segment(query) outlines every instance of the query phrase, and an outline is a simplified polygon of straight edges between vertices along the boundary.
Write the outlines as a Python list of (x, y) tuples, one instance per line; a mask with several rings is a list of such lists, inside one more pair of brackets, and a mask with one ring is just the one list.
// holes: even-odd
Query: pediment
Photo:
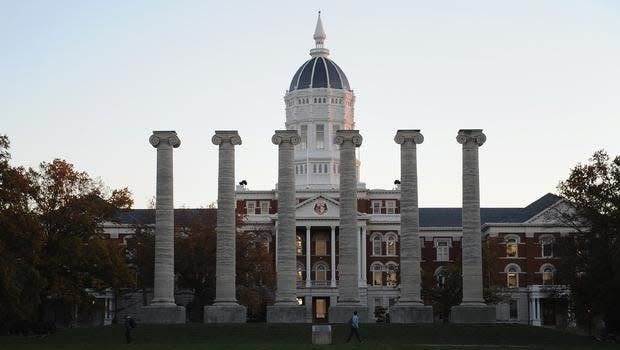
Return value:
[(297, 204), (295, 213), (297, 218), (339, 218), (340, 214), (340, 206), (339, 202), (331, 198), (322, 195), (318, 195)]
[(527, 219), (527, 223), (532, 224), (552, 224), (561, 225), (566, 223), (566, 218), (565, 220), (564, 215), (569, 214), (574, 214), (574, 210), (569, 204), (562, 200), (555, 203), (542, 211), (528, 220)]

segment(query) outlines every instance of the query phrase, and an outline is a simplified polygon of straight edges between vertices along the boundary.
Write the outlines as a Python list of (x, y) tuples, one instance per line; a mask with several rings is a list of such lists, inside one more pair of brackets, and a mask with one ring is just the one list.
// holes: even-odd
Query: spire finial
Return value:
[(310, 55), (313, 57), (325, 57), (329, 55), (329, 50), (324, 48), (324, 43), (326, 36), (323, 26), (321, 18), (321, 10), (318, 11), (318, 16), (314, 34), (313, 37), (315, 41), (315, 48), (311, 50)]

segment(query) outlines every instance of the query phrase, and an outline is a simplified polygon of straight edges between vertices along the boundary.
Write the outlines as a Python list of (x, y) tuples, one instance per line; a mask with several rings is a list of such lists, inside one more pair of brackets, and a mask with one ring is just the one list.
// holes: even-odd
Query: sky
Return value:
[(620, 155), (620, 2), (615, 0), (429, 1), (98, 1), (0, 1), (0, 133), (9, 135), (13, 164), (36, 167), (40, 162), (62, 157), (112, 188), (128, 187), (134, 196), (136, 209), (146, 207), (155, 194), (156, 151), (147, 141), (153, 130), (176, 130), (182, 143), (174, 152), (175, 207), (205, 207), (217, 200), (217, 147), (210, 142), (215, 130), (238, 130), (244, 144), (236, 148), (236, 177), (256, 190), (273, 190), (277, 177), (277, 147), (270, 142), (274, 130), (284, 128), (285, 114), (283, 97), (296, 70), (309, 58), (317, 11), (321, 10), (330, 56), (346, 73), (356, 96), (355, 122), (365, 140), (360, 149), (361, 177), (368, 187), (389, 189), (400, 174), (399, 146), (392, 140), (397, 129), (421, 129), (426, 141), (418, 146), (419, 206), (461, 207), (461, 147), (454, 138), (460, 128), (483, 128), (488, 140), (480, 149), (481, 206), (489, 207), (522, 207), (556, 188), (578, 162), (585, 162), (598, 149)]

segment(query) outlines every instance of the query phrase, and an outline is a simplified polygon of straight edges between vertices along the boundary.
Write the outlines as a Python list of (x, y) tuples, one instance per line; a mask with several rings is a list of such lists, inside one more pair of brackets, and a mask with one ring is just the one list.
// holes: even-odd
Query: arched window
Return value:
[(506, 256), (509, 257), (518, 257), (518, 249), (519, 237), (517, 236), (507, 236), (505, 241), (506, 243)]
[(386, 285), (389, 287), (397, 287), (398, 281), (398, 267), (396, 263), (392, 262), (388, 262), (386, 265), (387, 274), (386, 279)]
[(541, 267), (543, 285), (553, 285), (554, 283), (554, 278), (555, 268), (550, 264), (546, 264)]
[(436, 282), (437, 287), (442, 288), (444, 288), (446, 283), (446, 279), (447, 271), (442, 265), (435, 270), (434, 275)]
[(328, 267), (326, 263), (324, 262), (320, 262), (316, 263), (314, 268), (315, 272), (315, 281), (319, 281), (323, 282), (327, 280), (327, 275)]
[(554, 255), (554, 237), (550, 235), (540, 236), (541, 251), (542, 257), (547, 257), (547, 258), (555, 256)]
[(381, 243), (382, 243), (381, 236), (380, 234), (376, 234), (372, 237), (371, 242), (372, 240), (372, 255), (376, 256), (380, 256), (382, 252)]
[(510, 264), (506, 267), (505, 271), (507, 275), (507, 287), (510, 288), (518, 288), (519, 286), (519, 275), (520, 271), (521, 271), (519, 266), (515, 264)]
[(371, 268), (373, 281), (373, 285), (375, 286), (379, 286), (383, 285), (383, 266), (380, 262), (376, 262), (372, 264)]
[(301, 235), (297, 233), (296, 238), (296, 251), (297, 255), (303, 255), (303, 240)]
[(396, 256), (396, 244), (397, 238), (396, 234), (392, 233), (388, 233), (386, 236), (386, 255), (391, 256)]
[(304, 276), (305, 268), (304, 264), (298, 262), (296, 266), (296, 278), (297, 282), (299, 282), (303, 281)]

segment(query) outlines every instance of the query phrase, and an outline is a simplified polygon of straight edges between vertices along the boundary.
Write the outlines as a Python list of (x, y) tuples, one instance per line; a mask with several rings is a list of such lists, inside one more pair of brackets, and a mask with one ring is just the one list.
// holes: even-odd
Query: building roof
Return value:
[[(548, 193), (524, 208), (481, 208), (481, 225), (495, 223), (522, 223), (559, 201), (562, 197)], [(461, 227), (462, 221), (462, 208), (420, 208), (420, 227)]]
[[(549, 193), (523, 208), (481, 208), (481, 224), (502, 223), (523, 223), (551, 206), (561, 200), (562, 197)], [(462, 213), (462, 208), (420, 208), (420, 227), (461, 227)], [(175, 209), (175, 222), (177, 226), (189, 226), (194, 223), (200, 222), (215, 225), (217, 221), (217, 209), (204, 209)], [(155, 209), (133, 209), (119, 212), (118, 220), (121, 224), (136, 225), (142, 224), (151, 225), (155, 223)]]
[(327, 88), (351, 90), (346, 76), (339, 66), (334, 62), (326, 57), (313, 57), (301, 66), (294, 75), (289, 88), (289, 91), (299, 90), (313, 88)]
[[(174, 221), (177, 226), (189, 226), (196, 223), (202, 223), (215, 225), (217, 221), (217, 209), (207, 208), (209, 209), (199, 208), (195, 209), (174, 209)], [(119, 212), (118, 219), (119, 223), (130, 225), (155, 225), (155, 209), (132, 209), (130, 210), (124, 210)]]

